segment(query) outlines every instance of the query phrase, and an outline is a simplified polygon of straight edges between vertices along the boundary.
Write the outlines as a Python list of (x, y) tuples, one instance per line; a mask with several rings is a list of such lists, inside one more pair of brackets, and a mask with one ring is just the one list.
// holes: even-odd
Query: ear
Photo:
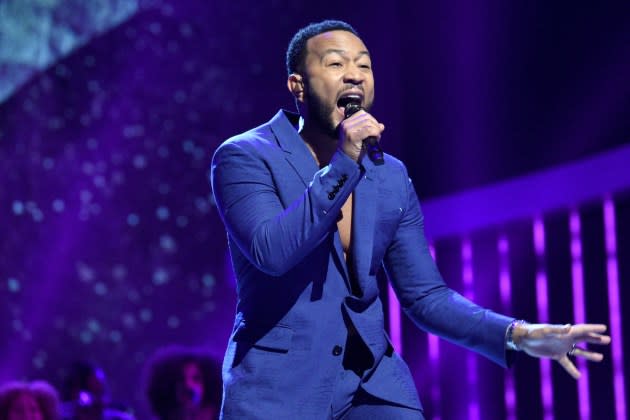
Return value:
[(287, 80), (287, 86), (289, 90), (293, 95), (298, 102), (304, 102), (304, 81), (302, 75), (296, 73), (292, 73)]

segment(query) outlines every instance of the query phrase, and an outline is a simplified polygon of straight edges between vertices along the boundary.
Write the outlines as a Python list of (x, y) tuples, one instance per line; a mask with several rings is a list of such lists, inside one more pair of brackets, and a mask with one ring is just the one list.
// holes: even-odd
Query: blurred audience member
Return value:
[(80, 361), (72, 364), (61, 388), (62, 406), (62, 416), (64, 420), (133, 420), (134, 416), (122, 406), (117, 406), (111, 402), (104, 371), (99, 367), (89, 362)]
[(0, 420), (55, 420), (59, 419), (59, 406), (57, 394), (54, 388), (47, 383), (42, 381), (28, 382), (10, 382), (5, 384), (0, 387)]
[(218, 419), (220, 408), (222, 391), (221, 372), (220, 363), (213, 357), (196, 350), (173, 346), (158, 350), (146, 366), (146, 394), (152, 411), (159, 420), (211, 420)]

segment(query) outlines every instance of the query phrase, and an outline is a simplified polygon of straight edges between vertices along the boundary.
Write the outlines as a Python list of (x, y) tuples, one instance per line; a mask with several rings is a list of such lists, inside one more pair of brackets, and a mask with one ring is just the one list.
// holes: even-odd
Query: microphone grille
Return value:
[(352, 102), (350, 102), (345, 106), (344, 111), (344, 115), (346, 119), (348, 118), (357, 112), (361, 110), (361, 106), (359, 104)]

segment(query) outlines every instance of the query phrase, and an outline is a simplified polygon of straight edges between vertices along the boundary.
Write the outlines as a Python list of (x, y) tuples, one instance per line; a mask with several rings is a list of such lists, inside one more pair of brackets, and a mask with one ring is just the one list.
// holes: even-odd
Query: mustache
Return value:
[(359, 85), (348, 83), (350, 84), (345, 84), (339, 94), (339, 95), (343, 95), (345, 92), (354, 90), (358, 90), (365, 94), (363, 85)]

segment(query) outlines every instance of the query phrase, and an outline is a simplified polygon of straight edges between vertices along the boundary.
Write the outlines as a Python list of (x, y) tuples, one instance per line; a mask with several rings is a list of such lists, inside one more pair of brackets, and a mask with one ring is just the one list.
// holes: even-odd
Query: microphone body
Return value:
[[(370, 160), (376, 165), (384, 165), (384, 156), (382, 150), (378, 141), (376, 137), (370, 136), (363, 140), (363, 144), (364, 144), (367, 150), (367, 154)], [(350, 102), (345, 106), (344, 111), (344, 115), (346, 119), (362, 109), (360, 105), (354, 102)]]

